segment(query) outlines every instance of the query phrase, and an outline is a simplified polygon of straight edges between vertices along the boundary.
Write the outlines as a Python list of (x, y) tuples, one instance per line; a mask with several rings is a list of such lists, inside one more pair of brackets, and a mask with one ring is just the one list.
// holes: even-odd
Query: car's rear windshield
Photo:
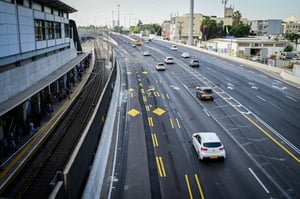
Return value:
[(222, 146), (223, 145), (219, 142), (209, 142), (207, 143), (203, 143), (203, 147), (204, 146), (208, 148), (214, 148)]
[(204, 92), (208, 94), (211, 94), (212, 93), (212, 89), (204, 89)]
[(198, 63), (198, 60), (193, 60), (194, 63)]

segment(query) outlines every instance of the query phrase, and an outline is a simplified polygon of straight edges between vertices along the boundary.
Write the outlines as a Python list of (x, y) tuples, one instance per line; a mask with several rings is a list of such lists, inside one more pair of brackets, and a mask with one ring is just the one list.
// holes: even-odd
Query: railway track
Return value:
[[(47, 141), (40, 147), (28, 163), (11, 184), (7, 188), (2, 196), (10, 198), (48, 198), (53, 188), (51, 185), (52, 180), (56, 177), (57, 172), (62, 171), (79, 139), (94, 110), (94, 106), (101, 96), (103, 80), (102, 79), (102, 68), (98, 61), (96, 63), (93, 72), (81, 93), (78, 96), (68, 111), (66, 115), (53, 130)], [(96, 59), (100, 59), (100, 51), (97, 44), (96, 45), (95, 53)]]

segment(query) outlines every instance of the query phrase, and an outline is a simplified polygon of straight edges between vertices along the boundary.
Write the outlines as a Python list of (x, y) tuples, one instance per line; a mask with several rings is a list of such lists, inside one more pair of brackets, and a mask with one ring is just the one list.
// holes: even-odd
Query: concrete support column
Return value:
[(190, 13), (189, 28), (188, 43), (189, 45), (193, 45), (193, 29), (194, 13), (194, 0), (190, 0)]

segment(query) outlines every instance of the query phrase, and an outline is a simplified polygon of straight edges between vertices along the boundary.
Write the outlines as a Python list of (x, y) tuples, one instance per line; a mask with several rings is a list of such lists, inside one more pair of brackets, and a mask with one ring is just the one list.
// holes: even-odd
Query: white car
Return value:
[(149, 51), (144, 51), (143, 54), (145, 56), (149, 56), (150, 55)]
[(170, 49), (176, 51), (178, 49), (176, 45), (172, 45)]
[(189, 58), (190, 56), (188, 52), (184, 52), (180, 55), (184, 58)]
[(211, 159), (215, 159), (220, 158), (224, 159), (226, 158), (226, 154), (225, 149), (220, 139), (216, 133), (212, 132), (197, 132), (192, 135), (192, 143), (195, 150), (197, 154), (199, 159), (202, 160), (206, 158)]
[(166, 64), (173, 64), (174, 63), (174, 59), (171, 57), (166, 57), (164, 61)]
[(165, 65), (163, 64), (165, 63), (158, 63), (158, 65), (157, 63), (155, 67), (157, 71), (165, 71), (166, 69)]
[(296, 58), (294, 58), (289, 62), (294, 63), (300, 63), (300, 58), (298, 57)]

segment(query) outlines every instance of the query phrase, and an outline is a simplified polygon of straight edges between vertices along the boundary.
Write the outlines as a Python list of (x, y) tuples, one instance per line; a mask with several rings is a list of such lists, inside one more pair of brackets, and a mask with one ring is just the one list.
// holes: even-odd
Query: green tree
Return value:
[(161, 30), (161, 26), (158, 24), (143, 24), (141, 23), (143, 22), (139, 21), (136, 26), (131, 26), (130, 28), (130, 32), (134, 33), (136, 34), (141, 32), (142, 31), (146, 31), (146, 30), (150, 32), (151, 34), (155, 34), (159, 32)]
[(240, 12), (241, 11), (235, 11), (233, 14), (233, 21), (232, 26), (238, 25), (240, 22), (240, 18), (241, 20), (242, 16)]
[(115, 33), (116, 32), (122, 33), (123, 29), (123, 26), (115, 26), (114, 29)]
[(287, 45), (284, 49), (284, 52), (292, 52), (293, 51), (293, 47), (291, 45)]
[(204, 40), (208, 40), (213, 38), (217, 38), (216, 37), (217, 24), (215, 20), (213, 20), (209, 17), (205, 17), (205, 18), (202, 22), (200, 28), (201, 33), (202, 31), (202, 36)]
[(251, 29), (250, 25), (244, 24), (243, 22), (239, 22), (239, 23), (235, 25), (230, 28), (230, 34), (236, 37), (244, 37), (249, 35), (250, 33), (250, 29)]
[(300, 38), (300, 35), (298, 34), (292, 33), (290, 34), (285, 34), (285, 38), (290, 41), (292, 42), (296, 42), (297, 44), (297, 42)]
[(249, 36), (250, 34), (251, 26), (247, 24), (244, 24), (241, 20), (242, 16), (240, 12), (239, 11), (235, 11), (233, 14), (233, 21), (232, 26), (228, 26), (226, 27), (229, 32), (229, 34), (234, 36), (237, 37), (242, 37)]

